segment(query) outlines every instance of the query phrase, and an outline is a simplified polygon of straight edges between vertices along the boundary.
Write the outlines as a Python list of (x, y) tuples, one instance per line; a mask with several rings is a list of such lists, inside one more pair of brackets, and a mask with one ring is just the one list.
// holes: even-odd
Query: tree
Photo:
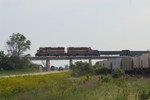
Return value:
[(50, 69), (52, 71), (56, 70), (55, 69), (55, 66), (52, 65)]
[(69, 66), (67, 65), (66, 64), (64, 69), (67, 70), (69, 69)]
[(70, 68), (71, 72), (72, 70), (72, 75), (76, 77), (84, 75), (88, 75), (87, 76), (91, 74), (93, 74), (93, 69), (91, 65), (89, 63), (80, 61), (79, 62), (75, 62), (77, 63), (71, 65)]
[(64, 69), (61, 65), (58, 69), (58, 71), (63, 71)]
[(118, 78), (122, 77), (125, 73), (126, 72), (122, 69), (118, 68), (119, 69), (115, 69), (112, 73), (112, 77), (114, 78)]
[(6, 55), (5, 55), (3, 51), (0, 51), (0, 70), (11, 70), (15, 68), (12, 66), (12, 62), (10, 58)]
[(12, 56), (20, 58), (24, 53), (26, 51), (29, 49), (30, 49), (31, 41), (25, 39), (27, 38), (23, 35), (19, 33), (15, 34), (14, 32), (11, 37), (10, 35), (10, 40), (9, 40), (6, 42), (7, 46), (8, 54), (9, 52), (10, 56)]
[(0, 51), (0, 57), (4, 57), (5, 56), (4, 51)]
[(99, 64), (96, 64), (93, 66), (95, 74), (97, 75), (102, 74), (106, 75), (108, 71), (108, 68)]

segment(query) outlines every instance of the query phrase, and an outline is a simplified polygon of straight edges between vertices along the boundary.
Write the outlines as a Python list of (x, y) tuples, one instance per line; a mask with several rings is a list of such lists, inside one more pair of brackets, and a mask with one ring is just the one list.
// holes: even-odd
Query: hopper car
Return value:
[(103, 61), (100, 61), (96, 63), (99, 64), (108, 68), (109, 69), (114, 70), (118, 68), (122, 68), (123, 69), (127, 72), (131, 73), (135, 72), (133, 73), (146, 73), (150, 74), (150, 53), (145, 53), (147, 54), (143, 54), (140, 56), (129, 56), (122, 58), (114, 58)]

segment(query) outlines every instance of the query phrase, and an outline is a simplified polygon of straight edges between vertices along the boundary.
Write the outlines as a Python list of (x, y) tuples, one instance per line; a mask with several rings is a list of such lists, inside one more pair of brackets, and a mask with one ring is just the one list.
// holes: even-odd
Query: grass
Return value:
[[(58, 74), (41, 75), (33, 76), (16, 77), (14, 78), (0, 78), (0, 100), (7, 100), (5, 99), (12, 100), (21, 100), (19, 99), (28, 100), (38, 100), (35, 98), (42, 99), (47, 98), (47, 97), (54, 100), (59, 97), (65, 94), (65, 88), (69, 88), (70, 85), (71, 87), (71, 82), (65, 80), (71, 75), (67, 73), (60, 73)], [(39, 95), (43, 95), (42, 97)], [(33, 98), (35, 99), (32, 99)]]
[(39, 70), (37, 69), (30, 69), (32, 70), (27, 69), (25, 70), (19, 70), (5, 71), (0, 71), (0, 76), (11, 75), (25, 74), (30, 73), (39, 72)]
[(69, 72), (63, 72), (61, 73), (57, 73), (45, 75), (29, 76), (10, 78), (0, 78), (0, 100), (51, 100), (148, 100), (150, 97), (150, 88), (149, 83), (150, 85), (150, 79), (138, 78), (134, 77), (122, 78), (114, 79), (110, 76), (91, 76), (87, 77), (85, 76), (77, 78), (73, 78)]

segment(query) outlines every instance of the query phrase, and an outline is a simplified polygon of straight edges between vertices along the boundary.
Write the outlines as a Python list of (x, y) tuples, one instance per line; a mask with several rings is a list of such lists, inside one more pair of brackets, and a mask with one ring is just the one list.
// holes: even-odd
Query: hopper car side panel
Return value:
[(144, 68), (148, 68), (149, 66), (148, 58), (148, 54), (143, 54), (141, 57), (141, 62), (140, 60), (141, 64), (141, 67)]
[(112, 68), (113, 70), (116, 69), (120, 68), (121, 64), (121, 60), (123, 59), (120, 58), (116, 58), (114, 59), (110, 59), (108, 60), (112, 62)]
[(132, 57), (133, 61), (133, 67), (134, 69), (141, 68), (140, 57), (141, 56), (134, 56), (136, 57)]

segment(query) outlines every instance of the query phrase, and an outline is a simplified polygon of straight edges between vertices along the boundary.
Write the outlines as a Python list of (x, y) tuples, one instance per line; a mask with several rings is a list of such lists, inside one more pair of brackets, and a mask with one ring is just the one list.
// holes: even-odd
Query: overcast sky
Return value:
[(60, 46), (65, 47), (76, 46), (81, 47), (79, 46), (89, 47), (100, 50), (121, 50), (125, 49), (136, 50), (145, 50), (150, 49), (150, 0), (0, 0), (0, 50), (5, 50), (5, 44), (9, 37), (13, 33), (20, 33), (24, 35), (32, 42), (31, 49), (29, 52), (33, 57), (38, 48), (46, 46), (51, 47), (56, 47)]

